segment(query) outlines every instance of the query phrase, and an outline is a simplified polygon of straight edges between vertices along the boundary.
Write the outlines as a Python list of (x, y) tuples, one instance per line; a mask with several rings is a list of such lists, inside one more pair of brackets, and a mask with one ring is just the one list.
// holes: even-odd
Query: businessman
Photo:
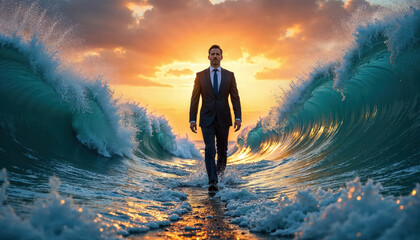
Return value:
[[(196, 74), (191, 100), (190, 109), (190, 127), (193, 132), (197, 134), (197, 125), (196, 121), (200, 96), (202, 99), (202, 106), (200, 112), (200, 124), (205, 144), (205, 162), (209, 183), (209, 191), (212, 192), (218, 191), (217, 182), (218, 184), (218, 176), (222, 175), (226, 166), (229, 128), (232, 126), (232, 120), (230, 108), (228, 101), (229, 94), (232, 104), (235, 118), (234, 127), (236, 133), (241, 127), (241, 106), (234, 73), (222, 68), (220, 64), (223, 57), (221, 48), (217, 45), (212, 45), (208, 51), (208, 58), (210, 61), (210, 67)], [(216, 150), (217, 148), (217, 165), (215, 160)]]

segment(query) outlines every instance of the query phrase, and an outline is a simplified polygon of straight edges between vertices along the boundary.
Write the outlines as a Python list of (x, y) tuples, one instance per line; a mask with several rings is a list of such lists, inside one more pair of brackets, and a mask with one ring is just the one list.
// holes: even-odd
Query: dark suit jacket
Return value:
[(197, 73), (191, 98), (190, 113), (190, 121), (196, 121), (200, 95), (202, 98), (202, 106), (200, 112), (200, 126), (206, 127), (211, 125), (216, 117), (219, 127), (225, 127), (232, 126), (232, 120), (230, 108), (228, 101), (228, 96), (230, 95), (235, 117), (241, 119), (241, 109), (240, 100), (234, 75), (234, 73), (222, 68), (221, 73), (221, 81), (218, 94), (217, 96), (215, 95), (210, 76), (210, 69), (209, 68)]

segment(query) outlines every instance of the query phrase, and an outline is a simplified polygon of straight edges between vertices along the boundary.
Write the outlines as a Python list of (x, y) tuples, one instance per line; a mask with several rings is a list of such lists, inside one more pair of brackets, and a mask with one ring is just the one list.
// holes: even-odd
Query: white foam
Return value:
[[(157, 207), (155, 212), (149, 210), (145, 210), (146, 215), (142, 215), (141, 211), (137, 214), (131, 214), (126, 215), (126, 212), (117, 212), (119, 216), (124, 218), (125, 216), (130, 220), (123, 221), (113, 218), (114, 215), (106, 216), (99, 214), (94, 214), (86, 207), (75, 205), (71, 197), (63, 197), (57, 192), (61, 183), (57, 177), (50, 177), (50, 192), (47, 199), (39, 199), (31, 209), (33, 212), (25, 219), (19, 217), (10, 206), (4, 204), (7, 199), (6, 190), (8, 183), (6, 171), (4, 168), (0, 174), (0, 183), (2, 183), (0, 190), (0, 233), (1, 239), (114, 239), (119, 238), (118, 235), (127, 236), (131, 234), (147, 232), (152, 229), (156, 229), (168, 226), (173, 221), (177, 221), (181, 219), (182, 215), (192, 211), (191, 205), (186, 201), (187, 195), (182, 192), (168, 189), (160, 191), (152, 192), (149, 194), (142, 193), (146, 199), (146, 204), (151, 199), (150, 206)], [(148, 216), (139, 221), (138, 216)], [(161, 201), (161, 206), (154, 204)]]
[(420, 197), (418, 193), (420, 189), (420, 184), (407, 196), (400, 197), (384, 196), (380, 193), (382, 188), (380, 184), (375, 184), (370, 180), (364, 185), (357, 179), (347, 184), (346, 188), (335, 191), (318, 189), (314, 191), (309, 188), (297, 192), (293, 197), (281, 196), (277, 199), (271, 200), (258, 197), (254, 194), (244, 190), (225, 189), (217, 194), (223, 201), (227, 201), (227, 210), (226, 215), (233, 217), (232, 223), (245, 227), (255, 232), (267, 232), (273, 235), (288, 236), (294, 236), (300, 239), (355, 239), (360, 235), (364, 239), (420, 239)]
[[(208, 187), (208, 178), (204, 160), (203, 159), (197, 160), (197, 164), (195, 166), (191, 166), (191, 170), (189, 176), (184, 176), (180, 178), (173, 182), (173, 187)], [(242, 173), (234, 166), (228, 165), (225, 171), (223, 176), (219, 176), (219, 181), (218, 185), (222, 188), (230, 186), (233, 186), (244, 183), (244, 181), (241, 177)]]
[(216, 197), (220, 197), (222, 201), (223, 201), (240, 200), (238, 199), (245, 200), (256, 199), (256, 196), (245, 189), (235, 190), (237, 189), (223, 189), (216, 194)]
[(169, 219), (171, 222), (178, 221), (180, 218), (180, 216), (176, 214), (174, 214), (170, 216)]
[(205, 186), (208, 182), (207, 172), (206, 172), (204, 160), (198, 160), (196, 165), (191, 166), (190, 169), (191, 167), (190, 175), (183, 177), (179, 178), (175, 181), (173, 182), (174, 186), (172, 187), (201, 187)]
[(244, 183), (245, 182), (242, 178), (241, 175), (243, 174), (234, 166), (228, 166), (225, 171), (223, 175), (219, 177), (219, 183), (218, 185), (223, 188), (223, 187), (232, 186)]
[(59, 196), (58, 189), (61, 183), (59, 179), (51, 176), (49, 184), (51, 189), (47, 199), (41, 199), (37, 201), (33, 207), (32, 215), (27, 219), (23, 219), (16, 215), (12, 208), (2, 202), (6, 199), (5, 190), (8, 184), (5, 168), (3, 169), (0, 178), (3, 182), (0, 200), (0, 233), (1, 239), (85, 239), (114, 239), (119, 238), (110, 227), (104, 232), (105, 226), (100, 225), (96, 220), (96, 216), (87, 209), (73, 203), (72, 198)]
[(189, 203), (187, 202), (182, 202), (184, 203), (179, 206), (179, 207), (174, 209), (170, 211), (170, 214), (175, 214), (179, 216), (180, 216), (190, 211), (192, 211), (192, 209)]
[(391, 54), (390, 62), (393, 63), (396, 57), (403, 51), (415, 45), (418, 40), (418, 31), (420, 23), (420, 10), (416, 9), (420, 7), (420, 5), (417, 1), (414, 6), (405, 6), (405, 10), (400, 8), (396, 11), (388, 11), (383, 14), (381, 18), (364, 25), (361, 25), (357, 27), (354, 33), (355, 38), (353, 46), (347, 50), (339, 67), (336, 71), (336, 76), (334, 84), (334, 88), (337, 89), (343, 88), (345, 82), (351, 79), (353, 73), (355, 61), (363, 58), (365, 54), (369, 54), (371, 50), (379, 44), (386, 44)]
[(153, 115), (150, 115), (150, 119), (152, 127), (154, 133), (157, 137), (159, 143), (164, 150), (176, 156), (184, 158), (200, 158), (201, 155), (193, 143), (189, 140), (187, 136), (185, 137), (177, 136), (172, 132), (172, 128), (169, 124), (167, 119), (162, 116), (157, 117)]
[(176, 150), (171, 152), (174, 155), (183, 158), (195, 159), (199, 159), (202, 158), (202, 157), (199, 151), (196, 147), (194, 143), (189, 140), (187, 136), (183, 137), (178, 135), (176, 137), (176, 146), (177, 146)]
[[(357, 180), (348, 184), (341, 202), (336, 201), (323, 207), (320, 211), (309, 214), (307, 221), (301, 226), (298, 232), (298, 236), (302, 238), (311, 238), (348, 239), (360, 237), (366, 239), (420, 239), (420, 197), (418, 193), (420, 186), (418, 184), (413, 192), (407, 196), (399, 197), (385, 197), (378, 193), (381, 189), (380, 183), (375, 185), (371, 180), (364, 186)], [(351, 198), (348, 197), (351, 193)]]
[(145, 226), (149, 228), (150, 229), (157, 229), (163, 227), (168, 226), (170, 225), (170, 221), (168, 220), (164, 220), (160, 221), (152, 221), (145, 224)]
[(171, 190), (167, 189), (169, 190), (165, 190), (161, 191), (155, 199), (157, 201), (164, 202), (168, 201), (172, 201), (179, 202), (187, 199), (187, 194), (184, 193), (179, 191)]
[(119, 105), (119, 110), (124, 126), (135, 131), (137, 135), (136, 142), (142, 142), (146, 138), (156, 138), (158, 143), (162, 149), (171, 154), (183, 158), (200, 158), (201, 156), (193, 143), (186, 137), (177, 136), (173, 133), (172, 128), (163, 116), (156, 116), (137, 104), (131, 103), (123, 103)]
[(130, 234), (144, 233), (149, 231), (150, 229), (149, 227), (145, 226), (134, 226), (136, 227), (131, 227), (126, 230), (122, 229), (121, 234), (121, 235), (126, 236)]

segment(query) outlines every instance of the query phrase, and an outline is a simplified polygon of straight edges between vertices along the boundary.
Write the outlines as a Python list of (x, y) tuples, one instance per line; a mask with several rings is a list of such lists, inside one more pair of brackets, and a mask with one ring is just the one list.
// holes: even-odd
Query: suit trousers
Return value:
[[(209, 184), (218, 184), (218, 175), (222, 174), (226, 168), (227, 156), (228, 141), (229, 127), (220, 127), (215, 119), (211, 126), (205, 127), (201, 126), (202, 130), (203, 137), (205, 144), (205, 163), (209, 181)], [(217, 146), (217, 165), (215, 160), (216, 150)], [(216, 138), (216, 144), (214, 143)]]

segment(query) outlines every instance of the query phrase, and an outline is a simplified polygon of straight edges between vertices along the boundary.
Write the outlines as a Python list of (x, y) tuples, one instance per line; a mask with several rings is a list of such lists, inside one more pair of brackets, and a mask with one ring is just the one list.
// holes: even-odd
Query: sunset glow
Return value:
[[(378, 6), (364, 1), (306, 1), (302, 2), (286, 1), (217, 1), (213, 0), (167, 1), (141, 0), (143, 1), (118, 1), (100, 7), (93, 13), (85, 11), (76, 1), (72, 7), (81, 10), (69, 12), (69, 16), (80, 26), (78, 29), (85, 40), (85, 44), (80, 50), (76, 60), (82, 68), (98, 62), (102, 65), (101, 74), (105, 74), (116, 96), (129, 101), (138, 103), (157, 115), (163, 115), (174, 128), (174, 134), (187, 135), (193, 140), (201, 140), (201, 134), (190, 133), (188, 122), (189, 104), (195, 73), (208, 67), (207, 51), (210, 45), (219, 44), (222, 48), (224, 57), (221, 66), (235, 73), (243, 109), (243, 126), (255, 124), (259, 117), (265, 117), (270, 109), (278, 104), (275, 99), (287, 89), (291, 81), (304, 76), (318, 60), (322, 60), (328, 57), (340, 55), (345, 47), (343, 39), (352, 38), (351, 31), (343, 25), (359, 7), (364, 6), (358, 12), (358, 17), (368, 16), (378, 10)], [(230, 140), (236, 139), (236, 134), (231, 131)]]
[(0, 239), (266, 239), (419, 239), (420, 179), (420, 130), (419, 126), (420, 112), (420, 1), (405, 0), (43, 0), (0, 0)]

